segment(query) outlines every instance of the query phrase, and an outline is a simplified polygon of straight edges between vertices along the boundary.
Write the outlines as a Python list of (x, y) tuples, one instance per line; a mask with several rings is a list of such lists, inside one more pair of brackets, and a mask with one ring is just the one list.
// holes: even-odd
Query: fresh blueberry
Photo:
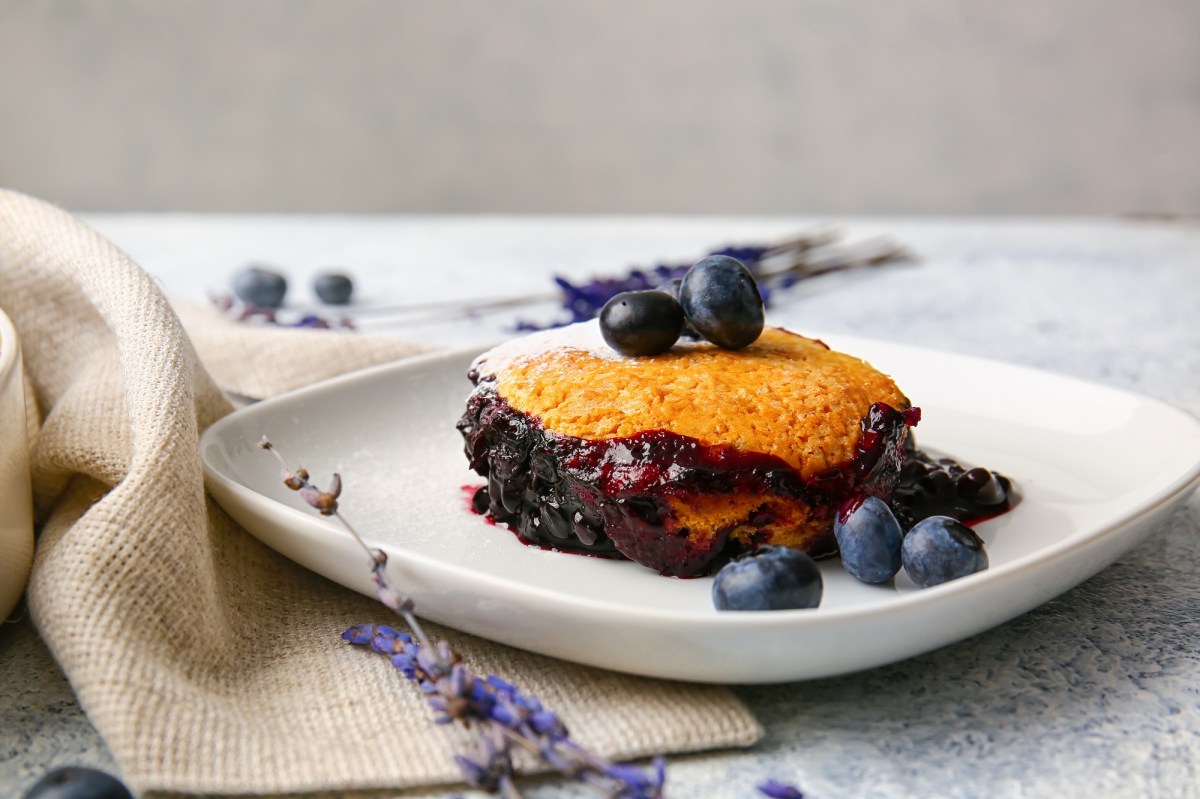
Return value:
[(259, 266), (253, 266), (240, 270), (234, 277), (233, 286), (235, 295), (243, 302), (261, 308), (277, 308), (281, 306), (288, 287), (286, 278), (277, 272)]
[(313, 286), (315, 293), (322, 302), (331, 305), (344, 305), (350, 302), (353, 291), (353, 282), (347, 275), (339, 273), (322, 273), (315, 278)]
[(728, 563), (717, 572), (712, 588), (713, 604), (719, 610), (747, 611), (815, 608), (821, 603), (823, 583), (820, 571), (814, 560), (802, 551), (780, 546), (764, 546)]
[[(678, 301), (679, 299), (682, 278), (674, 278), (658, 286), (657, 290), (668, 293)], [(693, 340), (700, 340), (702, 337), (699, 333), (685, 317), (684, 323), (681, 333), (681, 337)]]
[(44, 776), (25, 793), (24, 799), (133, 799), (132, 794), (121, 781), (102, 771), (85, 767), (64, 767), (53, 770)]
[(905, 537), (902, 549), (902, 559), (904, 568), (909, 577), (920, 587), (925, 588), (969, 575), (987, 568), (989, 564), (982, 539), (969, 527), (948, 516), (931, 516), (915, 524)]
[(680, 287), (679, 300), (687, 319), (704, 338), (725, 349), (740, 349), (755, 341), (763, 330), (765, 318), (763, 302), (753, 276), (743, 263), (731, 257), (718, 255), (705, 258), (693, 265), (684, 276)]
[(655, 290), (621, 292), (608, 301), (601, 311), (599, 318), (600, 330), (605, 341), (616, 351), (628, 356), (644, 356), (661, 354), (669, 350), (678, 340), (684, 321), (683, 312), (678, 302), (670, 294)]
[(904, 536), (900, 524), (887, 504), (877, 497), (868, 496), (844, 515), (840, 512), (835, 520), (834, 531), (838, 544), (843, 565), (850, 574), (860, 581), (875, 584), (888, 582), (901, 569), (901, 552)]
[(956, 491), (958, 495), (982, 506), (995, 506), (1004, 503), (1008, 494), (1000, 483), (997, 475), (989, 470), (981, 467), (968, 469), (956, 478)]

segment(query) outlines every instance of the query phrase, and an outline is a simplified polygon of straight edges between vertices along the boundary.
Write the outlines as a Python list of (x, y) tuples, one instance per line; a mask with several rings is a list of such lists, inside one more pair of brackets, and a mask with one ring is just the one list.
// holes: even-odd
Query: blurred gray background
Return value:
[(0, 183), (82, 211), (589, 212), (942, 213), (1151, 213), (1200, 211), (1200, 4), (1196, 0), (956, 2), (949, 0), (813, 0), (806, 2), (687, 0), (449, 0), (0, 0)]

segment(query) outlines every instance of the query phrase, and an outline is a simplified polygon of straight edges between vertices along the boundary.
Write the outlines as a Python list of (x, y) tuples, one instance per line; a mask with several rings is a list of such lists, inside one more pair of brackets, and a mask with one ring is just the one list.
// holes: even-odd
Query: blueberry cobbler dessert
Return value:
[[(988, 470), (966, 468), (916, 452), (909, 430), (921, 417), (894, 381), (863, 361), (788, 330), (764, 326), (763, 306), (751, 274), (735, 259), (715, 255), (696, 264), (678, 285), (614, 296), (596, 320), (516, 338), (477, 357), (467, 375), (474, 385), (459, 425), (470, 467), (488, 480), (473, 496), (473, 509), (513, 528), (523, 542), (557, 550), (627, 558), (666, 575), (689, 577), (720, 572), (713, 594), (719, 609), (813, 606), (819, 599), (819, 571), (790, 562), (838, 553), (871, 567), (851, 571), (868, 583), (888, 568), (887, 580), (900, 569), (900, 521), (913, 526), (953, 509), (958, 528), (933, 531), (967, 553), (972, 569), (982, 568), (964, 521), (996, 514), (1008, 505), (1007, 482)], [(875, 528), (880, 505), (897, 528), (894, 545)], [(763, 587), (774, 569), (784, 581), (764, 593)], [(874, 563), (880, 548), (895, 568)], [(777, 604), (780, 596), (798, 596), (800, 604)], [(741, 584), (751, 585), (749, 601), (737, 594)]]
[(892, 381), (863, 362), (783, 329), (766, 328), (753, 344), (735, 352), (706, 343), (683, 344), (656, 356), (628, 357), (607, 348), (595, 321), (521, 338), (482, 355), (469, 372), (476, 385), (460, 425), (471, 467), (489, 479), (478, 500), (497, 521), (511, 523), (526, 542), (568, 550), (621, 555), (665, 574), (691, 576), (706, 573), (732, 553), (776, 543), (817, 555), (835, 552), (832, 525), (835, 512), (850, 496), (869, 494), (890, 500), (898, 479), (907, 427), (919, 416)]

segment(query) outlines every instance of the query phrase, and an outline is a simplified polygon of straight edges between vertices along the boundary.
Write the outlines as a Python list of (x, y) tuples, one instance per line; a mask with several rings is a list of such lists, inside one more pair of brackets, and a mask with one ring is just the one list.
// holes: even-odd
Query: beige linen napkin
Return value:
[[(206, 425), (232, 410), (221, 389), (263, 396), (347, 370), (409, 355), (417, 348), (393, 340), (342, 333), (250, 328), (192, 309), (188, 332), (153, 281), (122, 252), (67, 213), (18, 193), (0, 192), (0, 301), (21, 334), (38, 430), (32, 453), (39, 536), (28, 596), (32, 617), (132, 786), (165, 793), (262, 794), (399, 788), (458, 781), (451, 755), (461, 747), (462, 731), (435, 726), (420, 694), (385, 659), (342, 643), (338, 634), (353, 623), (394, 620), (382, 606), (320, 578), (267, 549), (228, 518), (205, 494), (197, 438)], [(556, 661), (449, 631), (434, 630), (451, 638), (479, 672), (502, 675), (557, 710), (581, 742), (615, 758), (749, 745), (762, 734), (759, 725), (726, 689), (630, 677)]]

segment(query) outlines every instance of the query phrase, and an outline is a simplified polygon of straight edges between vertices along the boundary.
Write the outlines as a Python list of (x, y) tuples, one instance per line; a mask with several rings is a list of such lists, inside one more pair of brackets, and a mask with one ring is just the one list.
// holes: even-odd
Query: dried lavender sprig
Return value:
[[(800, 282), (834, 272), (912, 260), (913, 256), (895, 241), (883, 237), (860, 242), (852, 246), (835, 246), (839, 235), (831, 231), (818, 231), (776, 244), (725, 247), (711, 251), (708, 255), (725, 255), (742, 261), (754, 276), (765, 304), (770, 306), (777, 291), (788, 289)], [(620, 292), (652, 289), (682, 278), (692, 263), (660, 264), (648, 269), (633, 269), (619, 277), (597, 278), (585, 283), (574, 284), (562, 277), (554, 278), (562, 293), (562, 306), (570, 316), (545, 325), (522, 320), (517, 323), (517, 330), (531, 331), (589, 320), (596, 317), (611, 298)]]
[(257, 446), (272, 454), (281, 465), (281, 477), (285, 486), (298, 492), (303, 500), (321, 514), (335, 518), (371, 558), (372, 579), (376, 586), (376, 594), (381, 602), (402, 616), (419, 640), (426, 645), (430, 643), (414, 613), (415, 603), (409, 598), (396, 594), (388, 585), (385, 574), (387, 559), (386, 553), (381, 550), (369, 547), (361, 535), (338, 510), (338, 500), (342, 487), (340, 475), (332, 475), (330, 491), (323, 491), (309, 483), (310, 474), (303, 468), (292, 470), (267, 437), (263, 435)]
[(315, 310), (301, 310), (297, 318), (289, 322), (281, 321), (279, 309), (246, 303), (227, 293), (209, 293), (209, 301), (218, 311), (231, 317), (236, 321), (282, 327), (354, 331), (356, 327), (353, 320), (345, 315), (331, 320), (321, 315)]
[(412, 636), (381, 624), (350, 627), (343, 635), (343, 639), (389, 657), (394, 667), (407, 677), (417, 681), (427, 695), (430, 706), (438, 713), (435, 723), (479, 723), (483, 729), (473, 757), (460, 755), (455, 758), (466, 783), (492, 792), (504, 789), (503, 777), (513, 777), (512, 756), (515, 747), (523, 748), (562, 774), (596, 788), (612, 799), (662, 799), (665, 779), (665, 760), (657, 757), (649, 774), (636, 767), (613, 763), (586, 750), (570, 738), (566, 728), (557, 715), (545, 708), (537, 699), (520, 693), (514, 686), (493, 675), (481, 680), (441, 641), (432, 652)]
[(379, 601), (399, 614), (412, 631), (411, 635), (386, 625), (357, 625), (346, 630), (341, 636), (348, 642), (385, 655), (404, 676), (418, 682), (436, 716), (435, 724), (458, 722), (479, 728), (474, 757), (459, 755), (455, 759), (467, 784), (514, 799), (520, 799), (512, 758), (514, 746), (525, 749), (562, 774), (602, 790), (609, 799), (664, 799), (665, 760), (656, 757), (649, 775), (636, 767), (614, 763), (590, 752), (571, 739), (564, 724), (536, 698), (522, 694), (511, 684), (493, 675), (483, 679), (475, 675), (446, 641), (431, 642), (416, 618), (414, 601), (392, 590), (386, 575), (387, 556), (382, 550), (371, 548), (339, 511), (338, 500), (342, 490), (341, 476), (334, 474), (328, 491), (313, 485), (305, 468), (292, 469), (264, 434), (257, 446), (273, 455), (281, 465), (283, 482), (322, 515), (335, 517), (370, 557), (373, 580)]
[(804, 799), (803, 793), (795, 786), (770, 779), (756, 786), (758, 791), (764, 795), (773, 799)]
[[(558, 303), (569, 315), (548, 325), (517, 320), (516, 330), (535, 330), (593, 319), (611, 297), (623, 291), (651, 289), (683, 276), (692, 262), (675, 264), (660, 264), (647, 269), (634, 267), (617, 276), (597, 278), (578, 284), (556, 275), (553, 279), (559, 291), (497, 298), (450, 300), (386, 306), (364, 306), (352, 308), (353, 317), (346, 314), (334, 319), (325, 319), (322, 308), (293, 308), (288, 313), (299, 316), (295, 321), (284, 323), (278, 310), (239, 303), (231, 294), (220, 294), (209, 297), (216, 308), (238, 320), (293, 327), (355, 330), (357, 321), (385, 318), (381, 324), (394, 327), (428, 325), (477, 318), (525, 306)], [(712, 250), (707, 255), (727, 255), (742, 260), (756, 277), (765, 302), (770, 304), (774, 293), (791, 288), (799, 282), (838, 271), (912, 260), (912, 253), (886, 236), (849, 245), (840, 244), (841, 234), (833, 230), (815, 230), (773, 244), (727, 246)]]
[[(353, 309), (353, 316), (344, 315), (331, 319), (321, 315), (325, 308), (299, 307), (283, 309), (268, 308), (244, 303), (229, 293), (214, 293), (209, 296), (210, 303), (219, 311), (237, 321), (287, 327), (354, 331), (358, 329), (358, 323), (372, 318), (392, 316), (400, 317), (386, 321), (389, 326), (416, 326), (479, 318), (525, 306), (561, 302), (560, 293), (546, 293), (482, 299), (461, 299), (386, 306), (358, 306)], [(286, 322), (281, 320), (294, 317), (294, 321)]]

